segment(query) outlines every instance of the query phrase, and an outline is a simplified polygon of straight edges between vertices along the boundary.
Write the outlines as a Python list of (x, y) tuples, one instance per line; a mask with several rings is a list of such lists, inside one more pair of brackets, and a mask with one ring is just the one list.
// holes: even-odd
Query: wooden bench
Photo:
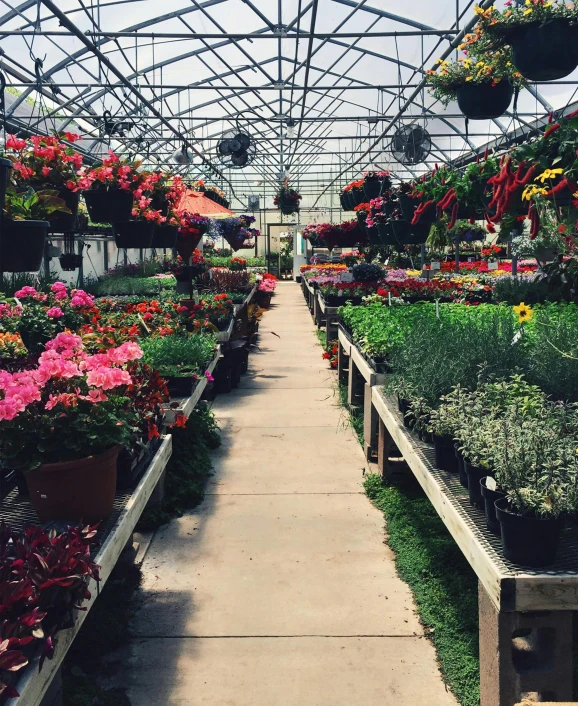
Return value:
[(367, 460), (371, 461), (376, 458), (378, 447), (378, 417), (372, 401), (372, 388), (377, 385), (383, 385), (386, 379), (386, 375), (377, 372), (358, 349), (348, 332), (340, 325), (338, 325), (338, 374), (340, 384), (347, 385), (348, 391), (348, 404), (353, 407), (364, 407), (364, 450)]
[[(163, 436), (160, 446), (136, 488), (125, 497), (117, 497), (112, 525), (103, 531), (102, 543), (94, 560), (100, 567), (101, 582), (95, 584), (91, 579), (89, 587), (92, 595), (91, 599), (83, 603), (84, 611), (78, 611), (75, 624), (72, 628), (58, 632), (54, 657), (45, 661), (42, 670), (38, 671), (38, 656), (26, 667), (16, 685), (21, 697), (6, 700), (7, 706), (39, 706), (48, 691), (54, 678), (58, 676), (60, 667), (72, 643), (80, 630), (88, 612), (93, 606), (127, 544), (132, 542), (132, 533), (170, 458), (172, 451), (172, 436)], [(10, 522), (10, 507), (3, 506), (3, 519)]]
[(316, 294), (314, 306), (314, 320), (318, 327), (318, 328), (325, 327), (326, 331), (326, 338), (327, 342), (334, 340), (337, 336), (337, 329), (339, 320), (338, 307), (331, 307), (327, 306), (323, 297), (318, 290)]
[(378, 468), (385, 482), (391, 479), (394, 466), (389, 460), (391, 447), (395, 445), (478, 578), (478, 592), (480, 636), (480, 676), (481, 706), (515, 706), (521, 700), (567, 702), (572, 698), (572, 627), (573, 611), (578, 610), (578, 527), (564, 529), (557, 563), (546, 569), (531, 569), (518, 566), (506, 560), (502, 555), (500, 539), (486, 530), (484, 513), (470, 506), (467, 491), (461, 486), (457, 475), (438, 470), (435, 465), (433, 447), (420, 441), (404, 424), (396, 402), (385, 395), (382, 385), (372, 387), (372, 403), (378, 418)]

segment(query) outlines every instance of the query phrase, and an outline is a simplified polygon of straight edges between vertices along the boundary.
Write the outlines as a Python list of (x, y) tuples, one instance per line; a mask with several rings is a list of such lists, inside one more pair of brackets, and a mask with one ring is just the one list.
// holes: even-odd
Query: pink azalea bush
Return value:
[(125, 390), (133, 381), (126, 365), (143, 357), (143, 352), (137, 343), (129, 342), (95, 355), (88, 355), (80, 336), (66, 332), (62, 332), (46, 344), (45, 352), (40, 354), (37, 366), (28, 370), (12, 373), (0, 369), (0, 456), (5, 466), (30, 470), (42, 464), (73, 460), (101, 453), (113, 446), (125, 443), (138, 424), (138, 416), (130, 404)]
[(263, 279), (259, 284), (258, 291), (262, 291), (268, 293), (272, 293), (276, 290), (277, 283), (274, 279)]

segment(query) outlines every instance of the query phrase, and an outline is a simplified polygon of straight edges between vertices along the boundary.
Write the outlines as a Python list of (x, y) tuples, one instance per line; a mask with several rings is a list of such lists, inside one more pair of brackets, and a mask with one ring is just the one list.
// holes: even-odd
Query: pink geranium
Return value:
[(56, 319), (61, 318), (65, 315), (61, 308), (55, 306), (50, 308), (46, 311), (46, 313), (47, 317)]

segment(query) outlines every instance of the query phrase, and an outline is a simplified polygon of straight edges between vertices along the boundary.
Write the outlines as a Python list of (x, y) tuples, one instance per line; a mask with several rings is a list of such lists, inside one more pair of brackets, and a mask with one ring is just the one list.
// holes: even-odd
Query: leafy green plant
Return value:
[(173, 276), (153, 277), (120, 276), (116, 275), (105, 277), (97, 283), (94, 289), (95, 294), (102, 296), (144, 295), (142, 296), (155, 295), (163, 291), (173, 291), (177, 283)]
[(142, 347), (144, 355), (144, 361), (164, 377), (189, 377), (203, 374), (215, 351), (215, 339), (213, 335), (203, 333), (189, 336), (176, 335), (150, 338), (142, 340)]
[(6, 219), (19, 221), (24, 220), (47, 220), (54, 213), (61, 212), (71, 214), (70, 210), (66, 205), (63, 199), (59, 198), (58, 191), (47, 189), (35, 191), (32, 187), (28, 187), (25, 191), (16, 191), (12, 186), (7, 189), (4, 210)]

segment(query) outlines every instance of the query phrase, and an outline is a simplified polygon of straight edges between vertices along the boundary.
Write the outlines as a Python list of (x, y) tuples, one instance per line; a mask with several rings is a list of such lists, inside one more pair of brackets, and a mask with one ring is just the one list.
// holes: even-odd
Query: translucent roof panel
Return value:
[[(110, 148), (131, 156), (140, 155), (147, 164), (177, 168), (174, 155), (186, 144), (192, 160), (178, 169), (189, 178), (206, 177), (239, 199), (234, 205), (246, 204), (246, 194), (262, 194), (267, 204), (285, 174), (305, 197), (303, 206), (331, 207), (343, 185), (369, 168), (389, 169), (402, 179), (421, 174), (435, 164), (459, 160), (491, 144), (499, 146), (506, 136), (544, 120), (551, 110), (564, 109), (576, 99), (577, 73), (558, 83), (531, 85), (520, 93), (516, 113), (509, 112), (498, 120), (466, 122), (454, 103), (445, 108), (421, 86), (425, 73), (440, 55), (451, 50), (451, 43), (475, 18), (473, 0), (411, 0), (164, 0), (26, 0), (19, 2), (0, 0), (0, 65), (7, 79), (6, 115), (10, 129), (32, 132), (71, 129), (83, 134), (82, 149), (96, 159)], [(425, 162), (410, 167), (398, 163), (390, 152), (391, 137), (401, 126), (415, 124), (427, 129), (433, 146)], [(251, 165), (239, 170), (223, 167), (216, 148), (223, 133), (239, 128), (254, 140), (255, 154)], [(111, 139), (103, 130), (105, 114), (118, 127)]]

